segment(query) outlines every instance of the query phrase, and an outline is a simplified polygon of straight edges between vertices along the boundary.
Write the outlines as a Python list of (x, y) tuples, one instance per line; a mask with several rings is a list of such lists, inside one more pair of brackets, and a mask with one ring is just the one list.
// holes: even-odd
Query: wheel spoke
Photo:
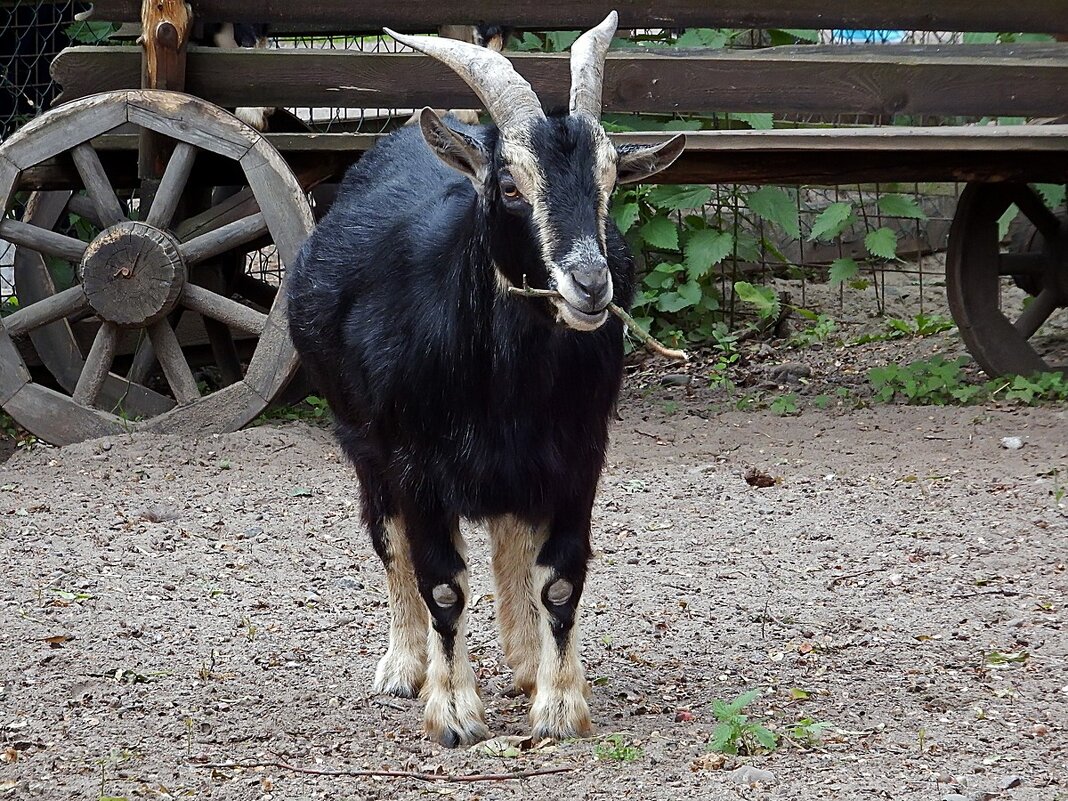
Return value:
[(72, 397), (75, 403), (82, 405), (93, 405), (97, 399), (108, 375), (115, 353), (118, 340), (119, 330), (113, 323), (104, 321), (99, 328), (83, 367)]
[(266, 324), (267, 316), (238, 302), (200, 286), (186, 283), (180, 301), (182, 305), (207, 317), (221, 322), (232, 328), (258, 335), (262, 333)]
[(27, 247), (42, 254), (52, 256), (73, 262), (80, 262), (88, 245), (77, 239), (37, 226), (13, 219), (0, 220), (0, 237), (18, 246)]
[(92, 201), (98, 212), (100, 220), (106, 228), (126, 219), (125, 214), (95, 150), (89, 143), (82, 143), (71, 151), (78, 172)]
[(1048, 261), (1043, 253), (1009, 253), (999, 255), (999, 276), (1028, 275), (1039, 275), (1043, 273)]
[(185, 142), (179, 142), (171, 155), (147, 216), (144, 221), (157, 228), (165, 228), (169, 226), (187, 182), (197, 154), (197, 147)]
[(152, 345), (169, 385), (179, 404), (188, 404), (199, 398), (200, 393), (192, 372), (186, 360), (174, 331), (166, 319), (162, 319), (150, 326), (148, 332)]
[(1014, 325), (1017, 331), (1026, 339), (1030, 339), (1039, 329), (1059, 306), (1059, 294), (1051, 288), (1046, 288), (1029, 303)]
[(259, 204), (250, 189), (246, 188), (235, 194), (222, 200), (199, 214), (185, 220), (174, 227), (173, 233), (179, 241), (187, 241), (216, 229), (226, 224), (243, 218), (259, 211)]
[(72, 213), (84, 218), (95, 227), (100, 228), (107, 227), (102, 224), (97, 210), (91, 199), (83, 195), (73, 194), (67, 204), (67, 210)]
[(54, 321), (65, 318), (87, 307), (87, 301), (81, 286), (74, 286), (18, 310), (4, 319), (4, 324), (10, 336), (15, 336), (29, 332)]
[(1024, 184), (1015, 184), (1010, 187), (1010, 195), (1013, 201), (1044, 237), (1051, 240), (1057, 236), (1060, 228), (1059, 222), (1053, 212), (1049, 210), (1041, 196), (1029, 186)]
[(179, 251), (186, 264), (191, 265), (221, 254), (257, 238), (267, 231), (267, 225), (262, 213), (258, 213), (243, 218), (201, 235), (180, 244)]

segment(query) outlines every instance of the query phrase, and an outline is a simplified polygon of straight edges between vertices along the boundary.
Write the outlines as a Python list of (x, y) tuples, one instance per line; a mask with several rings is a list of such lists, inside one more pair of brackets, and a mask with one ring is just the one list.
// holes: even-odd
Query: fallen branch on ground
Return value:
[(515, 780), (539, 776), (550, 775), (572, 771), (572, 767), (560, 767), (495, 774), (441, 774), (410, 771), (375, 770), (334, 770), (302, 767), (278, 760), (270, 761), (213, 763), (187, 763), (192, 767), (200, 769), (226, 769), (271, 767), (306, 775), (334, 777), (360, 777), (405, 778), (426, 782), (443, 782), (466, 783), (487, 781), (492, 782)]
[[(610, 303), (607, 307), (608, 311), (620, 319), (633, 336), (640, 340), (648, 349), (671, 360), (684, 362), (689, 361), (689, 356), (685, 351), (667, 348), (639, 326), (630, 314), (614, 303)], [(562, 298), (559, 292), (552, 290), (544, 290), (531, 288), (524, 283), (523, 287), (509, 287), (508, 291), (512, 294), (524, 297)]]

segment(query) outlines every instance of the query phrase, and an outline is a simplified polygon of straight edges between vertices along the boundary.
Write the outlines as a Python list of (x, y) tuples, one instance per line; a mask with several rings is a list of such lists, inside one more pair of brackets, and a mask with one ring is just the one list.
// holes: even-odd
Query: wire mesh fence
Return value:
[[(800, 302), (806, 304), (810, 280), (825, 282), (833, 265), (849, 258), (864, 264), (851, 281), (838, 282), (839, 303), (844, 303), (851, 292), (872, 292), (882, 307), (889, 273), (918, 285), (919, 312), (923, 312), (923, 287), (943, 280), (941, 261), (936, 254), (944, 251), (959, 186), (912, 184), (892, 186), (803, 187), (790, 193), (797, 206), (798, 236), (786, 236), (750, 213), (738, 199), (756, 187), (716, 186), (701, 214), (728, 229), (751, 230), (760, 247), (735, 252), (717, 269), (725, 298), (733, 281), (744, 280), (759, 283), (782, 279), (799, 281)], [(0, 12), (7, 16), (0, 21), (0, 80), (3, 84), (0, 129), (5, 137), (23, 122), (47, 109), (57, 94), (47, 69), (51, 60), (65, 45), (107, 40), (111, 26), (75, 22), (75, 14), (87, 8), (88, 3), (8, 1)], [(296, 108), (286, 109), (315, 131), (383, 132), (403, 124), (413, 110), (392, 108)], [(952, 32), (827, 30), (807, 32), (791, 41), (800, 46), (876, 46), (882, 44), (958, 44), (963, 36)], [(819, 118), (784, 115), (711, 114), (670, 116), (680, 127), (695, 123), (701, 128), (888, 124), (903, 120), (846, 115)], [(279, 48), (308, 48), (370, 52), (395, 52), (405, 48), (390, 38), (379, 36), (315, 36), (274, 37), (270, 45)], [(830, 241), (809, 238), (817, 219), (834, 204), (851, 206), (854, 218)], [(732, 33), (716, 46), (753, 48), (784, 44), (781, 32), (753, 30)], [(282, 267), (272, 248), (249, 254), (248, 271), (256, 277), (277, 285)], [(685, 42), (687, 31), (630, 30), (630, 46), (653, 46)], [(520, 49), (566, 50), (569, 33), (524, 34), (512, 44)], [(870, 233), (885, 229), (894, 230), (898, 243), (895, 259), (872, 259), (865, 239)], [(5, 299), (15, 293), (11, 278), (11, 248), (0, 242), (0, 293)], [(907, 214), (895, 215), (880, 199), (887, 194), (910, 197)], [(928, 118), (906, 120), (914, 124), (960, 123), (960, 119)]]

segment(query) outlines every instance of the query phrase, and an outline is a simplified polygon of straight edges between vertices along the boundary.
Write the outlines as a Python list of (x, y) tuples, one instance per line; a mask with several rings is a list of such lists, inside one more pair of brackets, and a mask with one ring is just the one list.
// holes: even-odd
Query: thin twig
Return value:
[(192, 767), (200, 769), (223, 769), (271, 767), (307, 775), (338, 777), (366, 777), (407, 778), (427, 782), (447, 782), (468, 783), (484, 781), (492, 782), (514, 780), (561, 773), (572, 771), (573, 767), (560, 767), (496, 774), (442, 774), (408, 771), (374, 770), (332, 770), (300, 767), (283, 761), (272, 761), (213, 763), (187, 763)]
[[(667, 348), (639, 326), (637, 322), (624, 310), (615, 303), (609, 303), (606, 309), (621, 320), (633, 336), (640, 340), (648, 349), (670, 360), (685, 362), (689, 361), (689, 355), (683, 350)], [(535, 289), (528, 286), (524, 283), (523, 287), (509, 287), (508, 291), (513, 294), (525, 297), (562, 298), (561, 294), (554, 290)]]

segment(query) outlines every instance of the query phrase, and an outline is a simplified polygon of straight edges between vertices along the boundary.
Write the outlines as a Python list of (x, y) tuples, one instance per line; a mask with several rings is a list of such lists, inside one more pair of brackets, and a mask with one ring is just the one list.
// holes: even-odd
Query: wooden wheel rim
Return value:
[[(276, 150), (256, 131), (215, 106), (188, 95), (154, 90), (130, 90), (93, 95), (57, 108), (36, 119), (0, 145), (0, 198), (7, 209), (22, 171), (70, 150), (85, 153), (85, 143), (127, 122), (164, 134), (180, 143), (233, 159), (240, 165), (259, 211), (255, 216), (274, 241), (283, 269), (290, 265), (315, 224), (304, 191)], [(284, 386), (296, 370), (297, 357), (288, 336), (285, 302), (286, 273), (267, 318), (238, 314), (232, 325), (259, 333), (259, 340), (243, 379), (202, 398), (187, 391), (172, 410), (136, 422), (76, 401), (78, 393), (69, 396), (33, 382), (18, 349), (13, 345), (7, 319), (0, 329), (0, 403), (16, 421), (47, 442), (65, 444), (93, 437), (137, 430), (184, 433), (233, 431), (254, 418)], [(212, 293), (194, 292), (186, 285), (181, 297), (182, 303), (199, 311), (213, 308)], [(104, 360), (114, 351), (114, 334), (103, 332), (85, 361)], [(102, 218), (111, 213), (105, 228), (121, 223), (106, 203), (97, 203)], [(164, 350), (178, 344), (169, 340), (159, 343)], [(50, 316), (48, 326), (57, 325)]]
[[(1040, 312), (1039, 304), (1050, 311), (1042, 319), (1068, 304), (1065, 282), (1064, 244), (1068, 232), (1050, 211), (1031, 206), (1035, 194), (1025, 185), (999, 184), (969, 184), (962, 193), (951, 228), (947, 258), (947, 294), (951, 312), (967, 348), (985, 372), (992, 376), (1014, 373), (1027, 375), (1052, 369), (1031, 343), (1026, 310), (1015, 322), (1008, 319), (999, 306), (1002, 278), (1014, 272), (1005, 264), (1015, 264), (1030, 271), (1026, 281), (1016, 282), (1038, 290), (1030, 305), (1033, 311)], [(998, 221), (1014, 202), (1029, 207), (1025, 212), (1041, 218), (1045, 242), (1039, 247), (1006, 256), (1000, 253)]]

